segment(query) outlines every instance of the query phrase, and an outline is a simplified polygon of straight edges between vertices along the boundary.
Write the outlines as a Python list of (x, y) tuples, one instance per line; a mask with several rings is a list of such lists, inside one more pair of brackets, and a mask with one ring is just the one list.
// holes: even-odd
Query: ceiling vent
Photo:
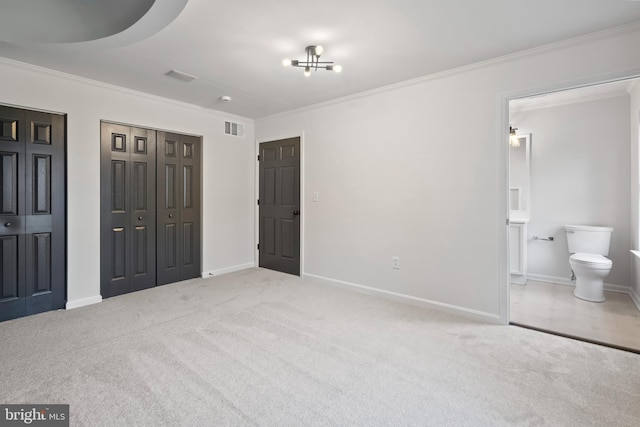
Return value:
[(244, 138), (244, 124), (229, 121), (225, 121), (224, 133), (227, 135), (239, 137)]
[(186, 82), (191, 82), (197, 79), (199, 77), (184, 72), (173, 69), (166, 73), (166, 75), (177, 79)]

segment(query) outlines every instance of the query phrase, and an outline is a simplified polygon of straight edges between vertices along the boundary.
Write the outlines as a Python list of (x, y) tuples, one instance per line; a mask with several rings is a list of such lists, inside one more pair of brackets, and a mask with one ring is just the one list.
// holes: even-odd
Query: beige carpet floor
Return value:
[(0, 403), (69, 403), (72, 426), (164, 425), (207, 426), (239, 425), (290, 426), (339, 425), (493, 426), (510, 425), (535, 426), (640, 426), (640, 355), (514, 327), (482, 324), (458, 316), (381, 299), (266, 270), (252, 269), (204, 280), (192, 280), (109, 299), (100, 304), (67, 311), (52, 312), (0, 323)]

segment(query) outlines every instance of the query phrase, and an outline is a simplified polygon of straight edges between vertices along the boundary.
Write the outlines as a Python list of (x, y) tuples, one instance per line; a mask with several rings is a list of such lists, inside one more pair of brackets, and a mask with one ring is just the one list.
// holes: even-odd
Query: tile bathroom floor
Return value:
[(573, 287), (569, 286), (529, 280), (525, 286), (512, 284), (510, 290), (510, 321), (513, 323), (592, 341), (630, 349), (640, 352), (640, 312), (628, 294), (605, 291), (606, 302), (594, 303), (581, 300), (573, 296)]

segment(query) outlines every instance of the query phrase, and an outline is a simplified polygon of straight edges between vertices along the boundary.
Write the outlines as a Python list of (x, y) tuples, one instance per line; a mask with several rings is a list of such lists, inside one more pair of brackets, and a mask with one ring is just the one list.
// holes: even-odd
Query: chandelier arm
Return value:
[(333, 67), (330, 65), (320, 65), (316, 67), (314, 65), (313, 67), (311, 66), (307, 67), (303, 66), (296, 66), (294, 67), (301, 68), (313, 68), (314, 70), (321, 69), (327, 69), (329, 67)]
[(307, 67), (307, 66), (311, 67), (315, 67), (316, 64), (321, 65), (325, 64), (330, 65), (331, 65), (335, 62), (331, 61), (328, 61), (310, 62), (298, 61), (297, 64), (291, 64), (292, 67)]

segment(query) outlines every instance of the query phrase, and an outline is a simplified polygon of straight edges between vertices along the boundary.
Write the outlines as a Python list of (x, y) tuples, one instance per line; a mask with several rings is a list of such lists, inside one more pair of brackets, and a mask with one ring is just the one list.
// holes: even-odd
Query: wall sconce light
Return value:
[(339, 74), (342, 70), (342, 66), (333, 64), (335, 62), (325, 61), (318, 61), (323, 51), (323, 47), (318, 45), (318, 46), (313, 45), (305, 47), (305, 51), (307, 56), (306, 61), (284, 59), (282, 62), (285, 67), (289, 66), (294, 67), (304, 68), (304, 76), (308, 78), (311, 74), (311, 70), (326, 69), (324, 70), (333, 71)]
[(509, 145), (512, 147), (517, 148), (521, 146), (520, 141), (516, 134), (516, 130), (519, 128), (514, 128), (510, 126), (509, 139)]

